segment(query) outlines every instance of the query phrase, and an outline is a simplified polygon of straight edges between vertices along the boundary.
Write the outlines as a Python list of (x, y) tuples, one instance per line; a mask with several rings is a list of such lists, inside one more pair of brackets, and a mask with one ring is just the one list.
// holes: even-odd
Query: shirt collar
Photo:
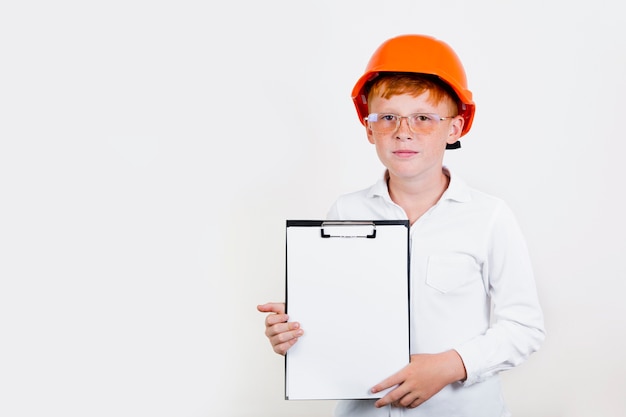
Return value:
[[(451, 200), (459, 202), (467, 202), (471, 200), (471, 195), (470, 190), (464, 181), (452, 173), (446, 166), (443, 167), (444, 173), (451, 179), (448, 187), (442, 196), (440, 200)], [(388, 174), (387, 170), (385, 170), (382, 176), (369, 190), (367, 196), (370, 197), (381, 197), (391, 202), (387, 184)]]
[(470, 189), (464, 181), (460, 178), (452, 173), (448, 168), (444, 166), (443, 169), (445, 173), (449, 176), (450, 180), (448, 187), (442, 196), (441, 200), (451, 200), (459, 202), (467, 202), (471, 201), (471, 194)]
[(373, 186), (369, 190), (366, 197), (381, 197), (387, 200), (391, 201), (388, 189), (387, 183), (388, 177), (388, 173), (386, 169), (383, 174)]

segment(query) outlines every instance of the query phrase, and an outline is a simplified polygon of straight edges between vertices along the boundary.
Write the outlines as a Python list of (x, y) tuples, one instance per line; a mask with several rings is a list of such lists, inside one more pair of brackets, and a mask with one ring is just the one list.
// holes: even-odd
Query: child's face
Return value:
[[(440, 121), (428, 132), (415, 133), (410, 130), (407, 117), (400, 119), (400, 125), (394, 132), (386, 133), (373, 132), (368, 123), (367, 132), (368, 140), (375, 145), (379, 159), (388, 170), (391, 178), (396, 178), (401, 180), (426, 179), (431, 175), (440, 175), (443, 162), (443, 157), (447, 143), (453, 143), (459, 140), (463, 125), (463, 120), (461, 115), (453, 118)], [(436, 105), (428, 101), (429, 92), (416, 97), (406, 94), (392, 96), (388, 99), (378, 96), (371, 97), (369, 104), (369, 113), (387, 113), (402, 116), (407, 116), (417, 113), (433, 113), (443, 117), (456, 116), (456, 108), (450, 100), (444, 100)]]

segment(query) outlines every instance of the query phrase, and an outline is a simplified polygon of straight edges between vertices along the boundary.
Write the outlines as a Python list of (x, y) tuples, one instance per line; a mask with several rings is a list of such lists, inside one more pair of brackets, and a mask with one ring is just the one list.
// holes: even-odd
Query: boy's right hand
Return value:
[(288, 322), (288, 314), (285, 314), (285, 303), (267, 303), (262, 305), (257, 306), (258, 311), (273, 314), (268, 314), (265, 320), (265, 324), (266, 328), (265, 333), (269, 340), (274, 351), (281, 355), (285, 355), (288, 349), (296, 343), (298, 339), (303, 333), (298, 322)]

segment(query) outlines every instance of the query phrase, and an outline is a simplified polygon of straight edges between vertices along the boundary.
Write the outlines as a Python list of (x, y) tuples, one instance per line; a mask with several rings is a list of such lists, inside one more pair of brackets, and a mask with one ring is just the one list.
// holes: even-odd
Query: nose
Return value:
[(403, 140), (412, 140), (412, 137), (413, 133), (410, 128), (409, 125), (409, 119), (406, 117), (401, 117), (399, 120), (399, 125), (395, 135), (396, 139)]

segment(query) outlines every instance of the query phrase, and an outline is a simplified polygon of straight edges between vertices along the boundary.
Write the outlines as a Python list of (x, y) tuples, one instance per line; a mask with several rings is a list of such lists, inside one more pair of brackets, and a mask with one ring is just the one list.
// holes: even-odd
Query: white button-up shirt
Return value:
[[(437, 353), (453, 349), (461, 356), (467, 372), (467, 380), (449, 385), (416, 409), (389, 407), (375, 409), (373, 400), (355, 400), (339, 401), (335, 416), (368, 417), (390, 416), (453, 417), (502, 417), (510, 415), (503, 402), (498, 373), (521, 363), (538, 348), (545, 337), (542, 312), (539, 304), (530, 260), (524, 238), (510, 209), (503, 201), (469, 187), (444, 168), (444, 172), (451, 177), (450, 184), (438, 202), (412, 225), (410, 230), (411, 278), (411, 353)], [(391, 220), (408, 218), (403, 209), (391, 200), (385, 179), (381, 178), (376, 184), (369, 188), (339, 197), (328, 213), (329, 220)], [(382, 338), (386, 329), (379, 329)]]

